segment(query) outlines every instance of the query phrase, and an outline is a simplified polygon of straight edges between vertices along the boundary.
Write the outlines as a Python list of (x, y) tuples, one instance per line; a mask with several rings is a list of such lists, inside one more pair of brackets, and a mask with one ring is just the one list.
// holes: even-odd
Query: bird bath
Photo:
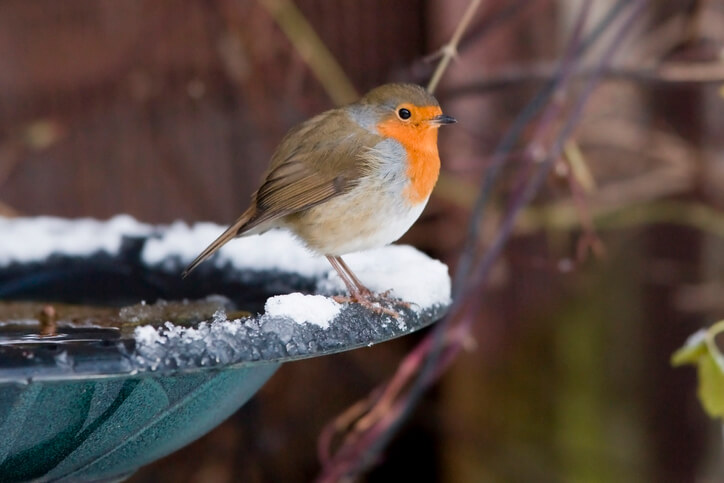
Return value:
[(243, 405), (284, 362), (325, 355), (374, 344), (410, 333), (439, 319), (448, 306), (450, 285), (446, 267), (409, 247), (393, 246), (348, 257), (348, 263), (375, 292), (393, 288), (392, 294), (411, 303), (409, 307), (397, 306), (398, 319), (351, 304), (339, 305), (327, 295), (342, 292), (343, 285), (323, 258), (314, 258), (283, 231), (237, 240), (183, 281), (179, 276), (181, 270), (223, 227), (207, 224), (155, 227), (139, 223), (125, 215), (106, 221), (42, 218), (0, 219), (0, 477), (4, 481), (114, 481), (204, 435)]

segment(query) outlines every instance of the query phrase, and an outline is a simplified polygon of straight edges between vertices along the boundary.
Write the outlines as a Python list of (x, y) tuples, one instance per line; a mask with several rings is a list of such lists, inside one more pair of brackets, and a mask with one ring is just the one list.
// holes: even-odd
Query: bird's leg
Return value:
[(366, 296), (371, 296), (372, 292), (358, 279), (354, 273), (344, 261), (341, 257), (335, 257), (336, 260), (342, 268), (348, 275), (350, 279), (357, 289), (358, 293), (362, 294)]
[(363, 285), (346, 264), (341, 257), (335, 256), (328, 256), (326, 257), (338, 274), (346, 286), (352, 298), (359, 300), (367, 300), (371, 298), (372, 292)]
[(355, 302), (367, 308), (376, 312), (381, 312), (397, 318), (399, 314), (392, 310), (382, 307), (375, 301), (374, 294), (366, 287), (362, 283), (339, 256), (327, 256), (326, 258), (337, 272), (346, 286), (351, 297), (333, 297), (338, 302)]
[[(358, 289), (358, 290), (371, 296), (374, 294), (370, 290), (365, 287), (362, 283), (356, 276), (346, 263), (341, 257), (336, 257), (338, 261), (349, 276)], [(410, 308), (410, 304), (406, 302), (399, 300), (395, 299), (391, 297), (392, 289), (389, 289), (384, 292), (377, 294), (377, 298), (382, 300), (386, 300), (402, 306), (406, 308)]]

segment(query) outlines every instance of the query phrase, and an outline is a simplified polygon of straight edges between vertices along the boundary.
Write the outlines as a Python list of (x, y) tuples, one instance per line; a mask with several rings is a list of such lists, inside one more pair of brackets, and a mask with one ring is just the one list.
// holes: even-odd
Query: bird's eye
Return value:
[(410, 118), (411, 117), (411, 113), (408, 109), (402, 108), (398, 110), (398, 115), (401, 119), (406, 120)]

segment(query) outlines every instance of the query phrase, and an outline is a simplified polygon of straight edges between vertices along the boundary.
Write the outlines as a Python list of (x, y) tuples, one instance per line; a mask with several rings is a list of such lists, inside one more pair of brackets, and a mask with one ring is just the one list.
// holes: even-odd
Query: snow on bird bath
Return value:
[[(365, 285), (375, 293), (383, 293), (390, 290), (390, 295), (414, 305), (417, 310), (436, 305), (450, 303), (451, 285), (447, 266), (441, 262), (428, 257), (411, 246), (399, 245), (391, 245), (382, 248), (350, 254), (344, 257), (349, 266)], [(320, 291), (340, 290), (345, 286), (334, 270), (329, 270), (326, 278), (317, 285)]]
[(319, 295), (306, 295), (299, 293), (292, 293), (292, 294), (276, 296), (268, 299), (265, 305), (265, 313), (272, 317), (282, 317), (289, 318), (298, 323), (310, 323), (324, 328), (328, 327), (330, 322), (338, 315), (342, 307), (342, 305), (329, 298)]
[[(237, 268), (252, 270), (269, 270), (292, 271), (306, 277), (318, 277), (326, 273), (330, 268), (328, 262), (323, 257), (312, 254), (288, 232), (281, 230), (273, 230), (260, 235), (253, 235), (236, 239), (220, 248), (216, 255), (206, 262), (219, 267), (229, 264)], [(142, 255), (144, 262), (151, 267), (177, 257), (186, 265), (223, 232), (225, 227), (211, 223), (196, 223), (192, 227), (182, 222), (176, 222), (164, 229), (160, 236), (150, 239), (144, 247)]]
[(135, 237), (146, 236), (153, 232), (153, 227), (139, 222), (129, 215), (118, 215), (106, 221), (102, 221), (88, 218), (71, 220), (54, 217), (10, 218), (0, 218), (0, 266), (9, 264), (13, 262), (24, 263), (42, 260), (53, 254), (63, 254), (71, 256), (82, 256), (100, 252), (112, 254), (118, 253), (124, 237)]
[[(118, 215), (106, 221), (87, 219), (70, 220), (52, 217), (17, 218), (0, 218), (0, 266), (15, 262), (24, 263), (42, 260), (53, 254), (83, 257), (100, 251), (113, 255), (119, 252), (124, 238), (147, 237), (141, 253), (142, 261), (149, 267), (161, 265), (172, 271), (180, 270), (223, 231), (225, 227), (211, 223), (198, 223), (192, 226), (179, 221), (167, 226), (156, 227), (139, 222), (129, 215)], [(422, 308), (438, 304), (448, 304), (450, 299), (450, 282), (446, 265), (425, 255), (410, 246), (391, 245), (386, 247), (348, 255), (343, 257), (360, 279), (374, 292), (381, 293), (390, 290), (392, 295)], [(288, 232), (274, 229), (264, 234), (239, 238), (221, 248), (218, 254), (207, 262), (219, 267), (228, 264), (239, 269), (263, 271), (274, 270), (319, 279), (317, 290), (324, 294), (344, 292), (344, 286), (324, 257), (312, 253)], [(296, 302), (304, 300), (297, 297)]]
[[(383, 293), (389, 290), (393, 296), (415, 305), (417, 309), (449, 303), (451, 289), (447, 265), (430, 258), (412, 247), (401, 245), (391, 245), (377, 249), (345, 255), (344, 259), (363, 283), (375, 293)], [(215, 257), (205, 263), (214, 263), (217, 267), (229, 264), (239, 269), (262, 270), (276, 270), (295, 273), (319, 279), (317, 291), (327, 294), (344, 292), (344, 285), (326, 259), (309, 251), (289, 232), (282, 230), (273, 230), (262, 234), (238, 238), (223, 246)], [(145, 263), (152, 266), (177, 257), (186, 265), (223, 231), (224, 227), (210, 223), (197, 223), (193, 227), (179, 221), (165, 229), (161, 236), (150, 239), (144, 247), (142, 255)], [(294, 298), (298, 302), (304, 299)]]
[[(395, 245), (345, 256), (346, 261), (363, 283), (376, 293), (386, 293), (411, 304), (410, 308), (401, 309), (399, 319), (382, 316), (356, 304), (339, 304), (327, 296), (345, 293), (344, 285), (325, 258), (312, 253), (288, 232), (278, 230), (234, 240), (225, 246), (207, 263), (218, 268), (230, 267), (240, 273), (263, 277), (265, 272), (273, 272), (277, 276), (297, 275), (307, 279), (305, 287), (315, 289), (312, 295), (297, 293), (272, 296), (266, 300), (263, 313), (240, 319), (230, 319), (220, 312), (210, 320), (193, 327), (182, 327), (167, 323), (161, 327), (146, 325), (135, 328), (136, 358), (135, 366), (149, 369), (169, 369), (246, 361), (272, 361), (292, 357), (308, 357), (321, 352), (332, 352), (374, 343), (404, 334), (428, 324), (441, 316), (450, 301), (450, 280), (446, 265), (425, 255), (412, 247)], [(120, 254), (126, 238), (136, 239), (140, 245), (130, 245), (141, 267), (176, 274), (226, 228), (209, 222), (190, 226), (179, 221), (168, 226), (153, 226), (141, 223), (127, 215), (119, 215), (107, 221), (85, 219), (69, 220), (49, 217), (0, 219), (0, 265), (41, 261), (50, 256), (88, 257), (101, 251), (111, 256)]]

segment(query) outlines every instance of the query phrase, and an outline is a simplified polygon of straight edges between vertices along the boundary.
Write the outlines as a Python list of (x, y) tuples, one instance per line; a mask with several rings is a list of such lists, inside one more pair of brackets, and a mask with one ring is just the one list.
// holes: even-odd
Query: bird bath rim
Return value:
[[(5, 235), (0, 241), (0, 299), (32, 299), (49, 289), (50, 299), (80, 303), (101, 295), (117, 306), (149, 299), (201, 299), (217, 293), (232, 300), (217, 299), (218, 308), (210, 311), (190, 328), (158, 319), (156, 325), (139, 325), (132, 333), (105, 341), (99, 339), (96, 349), (106, 359), (98, 372), (84, 362), (98, 354), (77, 353), (73, 346), (51, 339), (34, 340), (33, 347), (26, 347), (25, 370), (15, 370), (19, 381), (26, 379), (56, 379), (168, 373), (267, 363), (280, 363), (364, 347), (405, 335), (431, 324), (443, 315), (449, 302), (450, 284), (446, 266), (407, 246), (392, 246), (349, 257), (349, 262), (374, 291), (392, 288), (393, 294), (412, 302), (411, 307), (396, 306), (399, 318), (371, 311), (356, 304), (338, 304), (327, 297), (344, 289), (323, 257), (314, 257), (290, 235), (279, 231), (238, 240), (223, 248), (219, 255), (183, 281), (179, 275), (186, 263), (224, 228), (210, 223), (153, 226), (141, 223), (126, 214), (103, 221), (86, 219), (70, 220), (48, 217), (0, 219), (0, 229)], [(57, 345), (58, 353), (36, 359), (33, 352)], [(225, 316), (236, 308), (248, 310), (253, 314), (244, 319)], [(53, 359), (62, 370), (34, 373), (35, 369), (50, 365)], [(86, 295), (68, 297), (68, 287), (76, 284)], [(14, 378), (0, 367), (0, 381)], [(0, 338), (0, 362), (8, 350)], [(156, 305), (136, 305), (141, 312)]]

